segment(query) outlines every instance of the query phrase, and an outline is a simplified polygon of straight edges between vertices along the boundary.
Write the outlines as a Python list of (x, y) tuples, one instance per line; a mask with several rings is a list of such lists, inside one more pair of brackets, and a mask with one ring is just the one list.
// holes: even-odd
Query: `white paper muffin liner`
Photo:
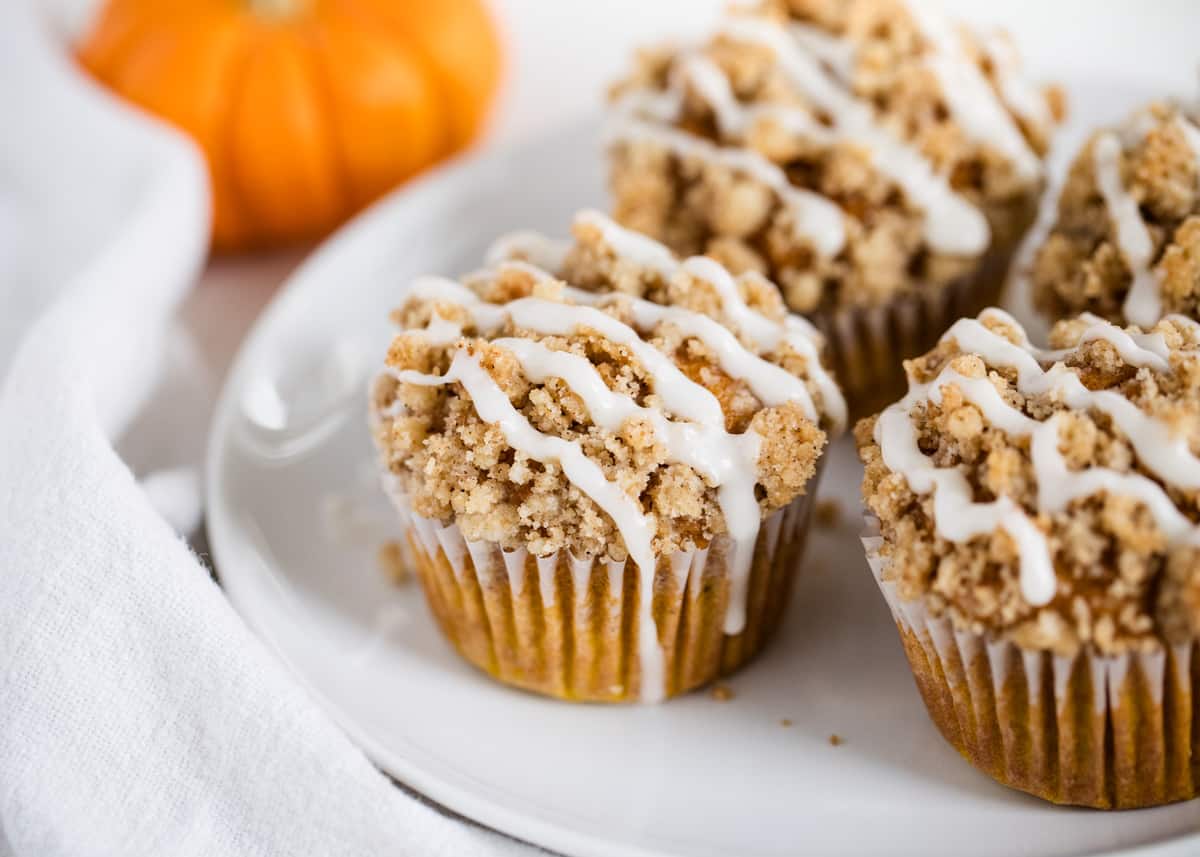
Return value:
[[(402, 497), (394, 497), (426, 596), (445, 636), (465, 659), (504, 683), (563, 699), (611, 702), (652, 701), (680, 694), (734, 671), (760, 651), (782, 617), (806, 538), (814, 501), (808, 493), (764, 519), (751, 565), (744, 630), (733, 636), (723, 632), (731, 581), (725, 562), (731, 541), (720, 535), (706, 548), (660, 556), (654, 582), (653, 623), (642, 609), (639, 569), (631, 563), (573, 557), (568, 551), (538, 558), (521, 549), (506, 552), (496, 543), (467, 541), (454, 523), (447, 526), (412, 513)], [(638, 641), (650, 623), (658, 635), (659, 651), (648, 653)]]
[(806, 315), (826, 338), (828, 362), (848, 401), (853, 419), (876, 412), (902, 395), (906, 384), (902, 361), (924, 353), (934, 347), (942, 334), (959, 318), (974, 316), (983, 309), (998, 302), (1011, 256), (1010, 250), (994, 251), (984, 258), (979, 269), (940, 288), (930, 288), (897, 296), (882, 305), (831, 309)]
[(1200, 664), (1194, 642), (1165, 647), (1155, 652), (1105, 658), (1085, 650), (1071, 657), (1023, 650), (1013, 643), (954, 628), (950, 618), (930, 615), (923, 600), (902, 601), (894, 583), (884, 579), (885, 564), (876, 522), (868, 518), (868, 532), (863, 539), (869, 565), (896, 622), (917, 685), (931, 717), (945, 738), (971, 763), (1000, 782), (1053, 802), (1100, 808), (1137, 808), (1194, 798), (1200, 770), (1200, 696), (1196, 693)]

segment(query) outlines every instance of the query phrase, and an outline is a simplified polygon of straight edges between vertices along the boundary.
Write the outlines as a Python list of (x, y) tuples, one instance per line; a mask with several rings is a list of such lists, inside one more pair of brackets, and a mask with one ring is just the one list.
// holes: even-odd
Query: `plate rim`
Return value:
[[(585, 129), (600, 126), (600, 114), (586, 114), (559, 123), (543, 133), (489, 147), (480, 147), (454, 157), (378, 200), (316, 247), (282, 283), (254, 321), (239, 344), (222, 385), (210, 422), (204, 462), (205, 526), (216, 576), (232, 607), (249, 628), (316, 703), (384, 775), (445, 813), (536, 848), (549, 849), (574, 857), (678, 857), (682, 852), (603, 838), (540, 815), (523, 814), (517, 809), (475, 792), (381, 746), (332, 699), (315, 687), (302, 670), (280, 647), (268, 629), (259, 624), (240, 575), (254, 573), (239, 562), (242, 549), (233, 516), (224, 503), (225, 483), (222, 472), (229, 447), (240, 394), (247, 372), (276, 318), (314, 287), (326, 267), (337, 267), (337, 261), (358, 243), (371, 244), (374, 234), (384, 230), (397, 211), (414, 206), (447, 182), (458, 182), (491, 164), (519, 158), (526, 151), (582, 136)], [(1095, 857), (1189, 857), (1200, 842), (1200, 831), (1135, 846), (1095, 852)]]

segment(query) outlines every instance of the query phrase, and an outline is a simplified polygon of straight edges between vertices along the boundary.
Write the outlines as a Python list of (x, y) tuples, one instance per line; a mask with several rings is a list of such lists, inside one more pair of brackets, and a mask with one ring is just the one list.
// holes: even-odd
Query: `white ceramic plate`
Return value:
[[(858, 542), (858, 465), (846, 440), (833, 447), (822, 491), (843, 503), (843, 524), (814, 537), (785, 627), (764, 656), (729, 683), (737, 696), (723, 703), (703, 692), (657, 707), (597, 707), (556, 703), (500, 687), (462, 663), (439, 636), (416, 585), (398, 589), (385, 580), (373, 558), (378, 544), (396, 532), (388, 506), (375, 485), (365, 417), (365, 375), (382, 357), (389, 333), (384, 315), (400, 302), (407, 279), (425, 272), (459, 273), (477, 266), (490, 239), (509, 229), (531, 227), (562, 234), (577, 207), (603, 204), (596, 127), (589, 123), (516, 150), (487, 155), (440, 172), (374, 209), (317, 254), (270, 306), (242, 348), (217, 413), (209, 463), (209, 533), (219, 573), (233, 603), (380, 767), (446, 807), (513, 835), (572, 855), (661, 855), (767, 857), (782, 855), (1078, 855), (1143, 847), (1137, 854), (1193, 855), (1200, 851), (1200, 821), (1200, 802), (1146, 811), (1107, 814), (1054, 807), (999, 786), (960, 760), (929, 723), (912, 681), (887, 610), (871, 579)], [(1077, 114), (1089, 119), (1121, 115), (1140, 95), (1097, 85), (1076, 96)]]

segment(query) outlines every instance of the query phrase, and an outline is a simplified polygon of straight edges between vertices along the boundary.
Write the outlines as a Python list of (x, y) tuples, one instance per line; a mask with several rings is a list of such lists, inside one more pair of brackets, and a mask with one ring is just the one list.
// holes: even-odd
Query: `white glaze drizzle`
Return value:
[(552, 240), (534, 231), (524, 230), (504, 235), (490, 246), (486, 256), (486, 264), (491, 265), (518, 255), (526, 256), (530, 262), (548, 270), (557, 271), (563, 266), (570, 245)]
[(792, 213), (797, 234), (809, 240), (817, 252), (824, 257), (835, 257), (845, 245), (846, 235), (842, 209), (821, 195), (793, 186), (782, 169), (760, 154), (749, 149), (718, 146), (704, 139), (668, 126), (640, 119), (629, 113), (627, 106), (610, 125), (607, 133), (608, 141), (635, 142), (641, 140), (652, 142), (682, 158), (692, 157), (748, 176), (772, 189)]
[[(1028, 416), (1005, 401), (988, 378), (967, 378), (948, 366), (931, 382), (910, 385), (909, 395), (880, 414), (874, 436), (887, 467), (904, 476), (913, 492), (934, 495), (934, 524), (939, 535), (957, 543), (1003, 528), (1019, 547), (1022, 596), (1033, 606), (1045, 605), (1055, 596), (1056, 576), (1044, 534), (1015, 502), (1005, 495), (988, 503), (974, 503), (972, 489), (961, 468), (940, 468), (920, 450), (911, 410), (923, 400), (941, 404), (943, 387), (953, 384), (990, 424), (1011, 435), (1031, 438), (1031, 455), (1037, 479), (1037, 508), (1048, 515), (1063, 511), (1071, 501), (1103, 492), (1129, 496), (1143, 502), (1169, 543), (1200, 545), (1200, 528), (1183, 516), (1163, 488), (1147, 477), (1095, 467), (1071, 471), (1057, 446), (1063, 411), (1042, 422)], [(1041, 362), (1060, 360), (1088, 341), (1105, 340), (1132, 366), (1169, 372), (1169, 352), (1160, 334), (1132, 334), (1093, 316), (1076, 349), (1050, 352), (1033, 348), (1017, 322), (1000, 310), (988, 310), (977, 320), (961, 319), (942, 338), (956, 341), (960, 352), (979, 355), (989, 367), (1016, 370), (1018, 391), (1028, 396), (1048, 395), (1079, 411), (1094, 409), (1106, 414), (1126, 437), (1143, 465), (1166, 483), (1184, 490), (1200, 490), (1200, 460), (1192, 453), (1185, 438), (1173, 436), (1167, 425), (1148, 415), (1121, 394), (1108, 390), (1089, 391), (1077, 374), (1060, 361), (1045, 370)], [(1007, 322), (1019, 336), (1016, 344), (980, 323), (989, 317)]]
[[(1076, 317), (1088, 326), (1080, 333), (1079, 342), (1073, 347), (1055, 350), (1038, 348), (1034, 346), (1021, 326), (1010, 313), (995, 307), (983, 310), (978, 317), (978, 321), (967, 319), (960, 320), (963, 327), (974, 327), (989, 318), (1004, 323), (1016, 337), (1018, 347), (1034, 357), (1038, 362), (1051, 364), (1065, 359), (1087, 343), (1103, 339), (1114, 347), (1125, 362), (1133, 366), (1144, 367), (1165, 371), (1169, 369), (1170, 350), (1162, 333), (1130, 332), (1094, 314), (1085, 312)], [(1197, 326), (1195, 322), (1178, 315), (1168, 317), (1186, 327)]]
[(811, 396), (802, 380), (746, 348), (728, 328), (705, 315), (676, 307), (663, 306), (646, 300), (616, 297), (609, 293), (603, 295), (570, 288), (564, 293), (573, 300), (599, 307), (623, 300), (628, 302), (638, 327), (648, 330), (664, 323), (676, 327), (686, 336), (698, 339), (716, 355), (719, 368), (733, 379), (743, 381), (764, 405), (777, 406), (793, 401), (800, 403), (807, 418), (818, 423), (820, 418)]
[(961, 36), (936, 3), (926, 0), (905, 0), (915, 25), (933, 48), (927, 64), (937, 78), (947, 105), (967, 135), (978, 142), (993, 146), (1012, 161), (1018, 174), (1029, 181), (1039, 177), (1042, 171), (1039, 159), (979, 67), (964, 51)]
[[(1093, 163), (1097, 184), (1114, 229), (1118, 248), (1131, 274), (1131, 282), (1122, 311), (1129, 321), (1143, 327), (1153, 326), (1163, 314), (1160, 274), (1153, 266), (1155, 251), (1152, 238), (1136, 201), (1125, 187), (1121, 173), (1122, 137), (1113, 132), (1105, 132), (1097, 137), (1093, 145)], [(1200, 131), (1187, 116), (1180, 112), (1172, 120), (1192, 152), (1194, 162), (1200, 170)], [(1152, 113), (1146, 111), (1136, 115), (1126, 130), (1126, 143), (1131, 146), (1139, 144), (1158, 122)]]
[[(1085, 343), (1100, 340), (1108, 341), (1128, 365), (1160, 372), (1170, 371), (1169, 352), (1161, 334), (1132, 334), (1095, 316), (1089, 316), (1090, 327), (1081, 335), (1079, 347), (1059, 351), (1040, 351), (1027, 346), (1027, 339), (1017, 346), (975, 320), (963, 319), (953, 325), (942, 339), (955, 339), (963, 351), (979, 354), (990, 366), (1015, 369), (1018, 374), (1018, 390), (1027, 395), (1051, 395), (1075, 410), (1096, 409), (1106, 414), (1128, 439), (1138, 457), (1149, 470), (1166, 482), (1186, 490), (1200, 490), (1200, 460), (1190, 450), (1186, 438), (1173, 436), (1168, 426), (1143, 411), (1121, 394), (1110, 390), (1089, 390), (1075, 373), (1061, 362)], [(1016, 330), (1022, 330), (1014, 319), (1001, 311), (992, 309), (981, 315), (981, 320), (990, 317), (1004, 321)], [(1050, 369), (1043, 370), (1041, 363), (1054, 362)]]
[(1125, 187), (1121, 173), (1122, 145), (1116, 134), (1106, 132), (1098, 136), (1093, 145), (1093, 161), (1097, 184), (1115, 231), (1117, 245), (1133, 277), (1123, 307), (1124, 316), (1131, 322), (1144, 327), (1155, 325), (1163, 312), (1159, 278), (1152, 268), (1154, 249), (1152, 238), (1143, 219), (1137, 202)]
[(832, 120), (832, 127), (821, 126), (806, 110), (766, 105), (746, 108), (734, 97), (728, 79), (712, 61), (696, 56), (684, 65), (684, 74), (712, 106), (723, 131), (741, 136), (758, 115), (769, 116), (789, 130), (823, 142), (844, 141), (862, 145), (874, 166), (902, 189), (912, 202), (925, 211), (925, 238), (933, 249), (950, 254), (973, 255), (985, 251), (990, 238), (990, 228), (981, 211), (953, 190), (945, 177), (937, 174), (928, 158), (877, 123), (871, 108), (839, 84), (825, 72), (813, 54), (806, 52), (789, 32), (768, 21), (749, 18), (733, 18), (721, 26), (721, 33), (732, 39), (770, 47), (788, 80)]
[[(519, 326), (544, 335), (568, 335), (581, 328), (591, 328), (606, 338), (626, 346), (651, 370), (668, 372), (673, 382), (685, 377), (669, 358), (641, 339), (635, 330), (600, 310), (602, 306), (619, 301), (627, 302), (639, 326), (649, 328), (664, 323), (673, 325), (686, 335), (700, 340), (716, 355), (719, 367), (730, 377), (744, 381), (764, 405), (773, 406), (795, 401), (800, 403), (809, 419), (819, 423), (820, 415), (802, 380), (745, 348), (729, 329), (705, 315), (678, 307), (670, 307), (616, 293), (596, 293), (565, 286), (563, 294), (581, 306), (537, 298), (522, 298), (503, 305), (484, 303), (469, 289), (466, 296), (444, 287), (436, 299), (462, 305), (471, 316), (476, 328), (485, 333), (495, 330), (509, 317)], [(708, 399), (683, 396), (673, 399), (675, 411), (685, 417), (699, 421), (716, 419), (722, 410), (709, 393)], [(834, 413), (838, 411), (839, 393), (834, 384)], [(787, 338), (798, 345), (805, 340), (802, 335)], [(823, 374), (832, 385), (832, 378), (820, 367), (813, 374)], [(525, 270), (532, 268), (526, 263), (512, 262)], [(432, 287), (437, 280), (428, 277), (427, 284)], [(550, 277), (549, 273), (537, 270), (540, 275)], [(708, 390), (696, 384), (697, 390)]]
[(444, 346), (452, 343), (462, 337), (462, 326), (457, 322), (447, 319), (435, 310), (432, 314), (430, 322), (422, 329), (413, 332), (432, 345)]
[(801, 23), (788, 24), (787, 32), (801, 48), (816, 57), (838, 80), (848, 85), (853, 77), (856, 59), (856, 48), (851, 42), (812, 25)]
[(1050, 105), (1043, 94), (1021, 72), (1021, 64), (1012, 40), (1006, 32), (995, 30), (979, 37), (979, 41), (989, 59), (1004, 101), (1013, 112), (1033, 127), (1048, 128), (1054, 124), (1054, 117), (1050, 113)]
[(959, 544), (1003, 528), (1017, 544), (1021, 559), (1021, 586), (1024, 597), (1033, 605), (1047, 604), (1053, 597), (1055, 578), (1044, 537), (1011, 497), (1003, 496), (989, 503), (972, 502), (973, 491), (965, 475), (957, 468), (939, 468), (919, 448), (915, 429), (908, 411), (918, 401), (928, 397), (929, 389), (923, 384), (910, 390), (910, 394), (901, 403), (882, 412), (876, 424), (875, 440), (888, 467), (904, 476), (911, 490), (919, 494), (933, 494), (935, 527), (939, 536)]
[(1054, 122), (1047, 99), (1021, 72), (1019, 59), (1011, 38), (1003, 31), (994, 30), (980, 36), (980, 42), (990, 62), (1004, 102), (1029, 125), (1039, 128), (1050, 128)]
[(1146, 138), (1159, 124), (1159, 120), (1154, 111), (1148, 106), (1136, 111), (1123, 127), (1115, 129), (1114, 133), (1118, 134), (1123, 146), (1127, 148), (1132, 148), (1143, 143)]
[[(668, 277), (680, 267), (673, 252), (665, 245), (642, 233), (623, 227), (607, 216), (593, 209), (585, 209), (575, 215), (573, 222), (576, 227), (585, 226), (600, 232), (605, 243), (618, 257), (635, 265), (651, 268), (663, 276)], [(725, 276), (729, 276), (723, 266), (718, 265)]]
[[(625, 228), (599, 212), (586, 210), (576, 214), (575, 225), (587, 225), (599, 231), (605, 244), (619, 257), (654, 270), (667, 279), (681, 271), (711, 286), (720, 298), (724, 317), (754, 348), (764, 353), (776, 352), (783, 342), (805, 358), (807, 373), (821, 395), (822, 406), (835, 434), (844, 430), (848, 417), (846, 402), (830, 372), (824, 368), (820, 358), (822, 337), (806, 319), (789, 313), (783, 323), (769, 319), (746, 303), (732, 274), (713, 258), (696, 256), (679, 262), (666, 246), (644, 235)], [(732, 346), (728, 330), (703, 315), (678, 308), (666, 308), (652, 302), (613, 293), (598, 293), (568, 288), (565, 294), (577, 303), (601, 306), (621, 299), (629, 302), (642, 325), (650, 326), (667, 320), (703, 341), (718, 354), (724, 372), (747, 382), (765, 404), (778, 405), (790, 400), (800, 401), (810, 419), (819, 423), (819, 414), (803, 383), (773, 363), (740, 353), (747, 349)], [(557, 244), (538, 235), (522, 234), (521, 239), (503, 238), (503, 249), (533, 259), (538, 248), (553, 247), (549, 259), (558, 257)], [(527, 264), (524, 268), (536, 276), (551, 276)], [(502, 253), (488, 254), (501, 261)]]

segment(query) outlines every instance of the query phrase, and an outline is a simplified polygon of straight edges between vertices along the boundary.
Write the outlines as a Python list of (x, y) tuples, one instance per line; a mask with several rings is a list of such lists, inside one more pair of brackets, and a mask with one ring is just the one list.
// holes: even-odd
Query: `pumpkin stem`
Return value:
[(257, 15), (263, 18), (277, 20), (283, 20), (291, 18), (303, 11), (308, 4), (308, 0), (248, 0), (251, 10)]

